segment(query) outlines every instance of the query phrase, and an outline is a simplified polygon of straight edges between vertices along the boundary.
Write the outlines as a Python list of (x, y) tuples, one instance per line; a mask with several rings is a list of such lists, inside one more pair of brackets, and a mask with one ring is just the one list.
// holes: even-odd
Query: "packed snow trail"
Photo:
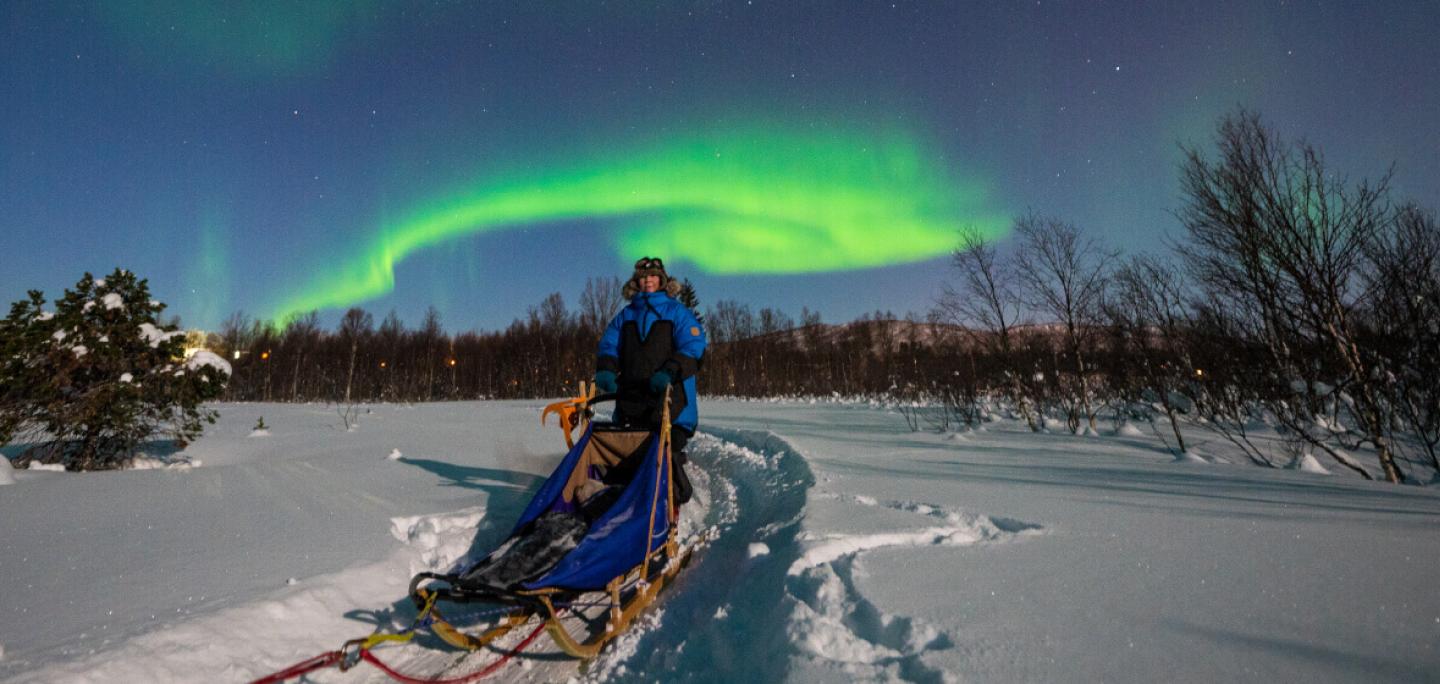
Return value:
[[(722, 532), (631, 631), (587, 667), (538, 648), (500, 673), (506, 680), (1021, 681), (1425, 681), (1440, 667), (1440, 597), (1425, 578), (1440, 562), (1440, 489), (1399, 487), (1335, 475), (1248, 467), (1221, 442), (1196, 435), (1206, 463), (1177, 462), (1153, 437), (1119, 430), (1086, 437), (1031, 432), (1013, 420), (961, 435), (914, 432), (882, 406), (710, 401), (694, 449), (697, 501), (684, 510), (696, 529), (715, 526)], [(181, 454), (204, 465), (187, 469), (78, 474), (16, 470), (0, 501), (0, 682), (248, 681), (373, 631), (402, 629), (414, 614), (404, 586), (415, 571), (442, 568), (497, 545), (563, 452), (553, 431), (538, 429), (538, 402), (478, 402), (365, 408), (355, 433), (341, 428), (333, 407), (260, 404), (222, 405), (220, 422)], [(435, 648), (380, 653), (406, 672), (465, 674), (491, 662), (432, 643)], [(384, 681), (379, 672), (364, 667), (310, 681)], [(250, 437), (262, 413), (270, 435)]]
[[(776, 681), (784, 678), (789, 656), (784, 629), (788, 606), (785, 597), (786, 569), (798, 550), (795, 543), (812, 477), (805, 462), (782, 441), (766, 433), (702, 429), (690, 446), (691, 458), (705, 477), (704, 491), (711, 509), (707, 523), (719, 527), (720, 534), (676, 583), (651, 619), (651, 626), (624, 637), (587, 668), (587, 681)], [(751, 554), (751, 546), (761, 542), (778, 552), (759, 556)]]

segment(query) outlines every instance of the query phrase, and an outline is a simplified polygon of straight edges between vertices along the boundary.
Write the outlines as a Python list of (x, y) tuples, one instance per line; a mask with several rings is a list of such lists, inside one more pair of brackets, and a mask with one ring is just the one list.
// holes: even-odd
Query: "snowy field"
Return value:
[[(557, 656), (545, 636), (497, 678), (524, 681), (1434, 681), (1440, 677), (1440, 489), (1363, 482), (1351, 475), (1174, 460), (1152, 437), (1133, 431), (1090, 437), (1032, 433), (1003, 420), (971, 435), (912, 434), (898, 415), (866, 406), (701, 401), (702, 433), (690, 450), (698, 500), (687, 508), (681, 531), (720, 533), (634, 630), (585, 667)], [(346, 431), (333, 407), (254, 404), (220, 405), (221, 422), (172, 460), (190, 465), (92, 474), (0, 470), (0, 678), (16, 682), (244, 682), (376, 630), (402, 627), (414, 613), (404, 595), (412, 572), (445, 569), (498, 543), (564, 450), (558, 430), (539, 426), (540, 401), (376, 406), (361, 410), (358, 429)], [(493, 654), (469, 657), (425, 643), (376, 651), (407, 672), (455, 676), (480, 669)], [(325, 672), (310, 682), (386, 681), (364, 663), (347, 673)], [(1201, 452), (1223, 460), (1223, 444), (1193, 431)], [(269, 434), (251, 433), (262, 415)]]

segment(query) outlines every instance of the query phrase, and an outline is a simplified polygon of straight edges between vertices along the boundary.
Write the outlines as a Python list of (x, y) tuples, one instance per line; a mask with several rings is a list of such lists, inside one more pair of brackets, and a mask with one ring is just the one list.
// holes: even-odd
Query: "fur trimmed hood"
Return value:
[(629, 300), (642, 291), (639, 280), (646, 275), (659, 275), (664, 283), (661, 289), (673, 298), (678, 298), (682, 287), (680, 281), (661, 272), (648, 272), (644, 273), (637, 273), (622, 286), (622, 295), (625, 300)]
[(624, 299), (629, 300), (642, 291), (641, 279), (650, 276), (657, 276), (660, 280), (661, 285), (660, 290), (666, 292), (671, 298), (678, 298), (682, 286), (680, 282), (668, 274), (665, 270), (662, 258), (645, 256), (637, 260), (632, 276), (625, 284), (622, 289)]

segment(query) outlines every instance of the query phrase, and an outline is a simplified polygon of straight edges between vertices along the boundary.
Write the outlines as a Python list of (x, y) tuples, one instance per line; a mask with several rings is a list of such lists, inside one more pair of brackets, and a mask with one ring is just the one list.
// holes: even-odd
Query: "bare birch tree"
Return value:
[(1186, 302), (1187, 290), (1178, 269), (1154, 257), (1138, 255), (1131, 258), (1115, 272), (1105, 308), (1111, 326), (1128, 345), (1127, 349), (1117, 350), (1124, 362), (1138, 365), (1137, 374), (1154, 394), (1169, 423), (1178, 451), (1183, 454), (1188, 450), (1180, 426), (1179, 412), (1175, 399), (1177, 393), (1185, 392), (1195, 380), (1196, 368), (1186, 343), (1191, 320)]
[(1015, 273), (1011, 264), (1000, 256), (993, 242), (987, 240), (980, 231), (972, 226), (961, 229), (959, 245), (952, 252), (952, 266), (959, 276), (958, 287), (947, 282), (942, 285), (942, 293), (935, 306), (940, 320), (961, 326), (972, 338), (972, 343), (985, 348), (999, 365), (1005, 391), (1033, 432), (1041, 429), (1035, 410), (1034, 401), (1025, 390), (1020, 377), (1020, 369), (1016, 366), (1014, 348), (1016, 326), (1021, 324), (1021, 303), (1016, 290)]
[(625, 303), (622, 296), (622, 285), (618, 277), (602, 278), (586, 278), (586, 283), (580, 298), (580, 325), (590, 335), (598, 338), (610, 321)]
[(1015, 231), (1020, 241), (1017, 272), (1023, 287), (1022, 295), (1032, 309), (1050, 316), (1062, 329), (1066, 371), (1073, 375), (1074, 388), (1061, 394), (1071, 432), (1079, 432), (1081, 418), (1087, 419), (1090, 430), (1095, 430), (1096, 405), (1087, 355), (1100, 321), (1101, 307), (1109, 271), (1118, 254), (1104, 249), (1098, 242), (1082, 233), (1076, 226), (1058, 219), (1044, 217), (1032, 212), (1015, 220)]
[(302, 314), (298, 313), (291, 316), (285, 323), (282, 341), (285, 351), (290, 357), (289, 361), (292, 368), (290, 395), (289, 400), (294, 401), (301, 400), (300, 383), (303, 365), (320, 339), (319, 311), (312, 310)]
[(1387, 481), (1398, 482), (1404, 478), (1395, 460), (1388, 429), (1392, 417), (1375, 361), (1362, 350), (1358, 315), (1367, 294), (1360, 277), (1366, 247), (1378, 240), (1394, 218), (1387, 201), (1389, 173), (1374, 185), (1364, 181), (1352, 186), (1328, 169), (1320, 152), (1305, 142), (1288, 143), (1264, 127), (1256, 114), (1241, 110), (1222, 119), (1215, 137), (1216, 159), (1187, 146), (1181, 169), (1184, 204), (1178, 214), (1189, 238), (1182, 251), (1192, 273), (1212, 292), (1236, 302), (1254, 318), (1254, 329), (1295, 391), (1287, 402), (1275, 404), (1275, 413), (1288, 429), (1350, 468), (1363, 472), (1346, 453), (1368, 442), (1374, 447)]
[(343, 403), (347, 405), (352, 404), (352, 389), (357, 357), (362, 344), (367, 342), (373, 327), (373, 315), (359, 308), (352, 308), (346, 311), (339, 324), (338, 333), (341, 342), (347, 350), (347, 363), (343, 399)]
[[(1434, 213), (1413, 205), (1406, 205), (1397, 212), (1393, 228), (1368, 247), (1365, 281), (1373, 297), (1364, 321), (1368, 330), (1366, 347), (1374, 350), (1379, 360), (1390, 394), (1389, 400), (1399, 419), (1399, 424), (1415, 446), (1423, 463), (1440, 474), (1440, 385), (1435, 380), (1440, 377), (1440, 226)], [(1407, 440), (1399, 439), (1392, 442), (1402, 451)]]

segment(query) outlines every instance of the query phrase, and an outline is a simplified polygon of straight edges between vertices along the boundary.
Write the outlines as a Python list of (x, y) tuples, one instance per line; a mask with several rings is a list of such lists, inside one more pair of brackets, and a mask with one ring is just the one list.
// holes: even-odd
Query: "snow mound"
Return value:
[(888, 547), (919, 546), (958, 546), (974, 544), (978, 542), (998, 539), (1001, 533), (992, 526), (988, 529), (980, 525), (959, 525), (934, 527), (908, 532), (888, 532), (847, 535), (843, 534), (827, 535), (820, 539), (801, 539), (812, 542), (801, 558), (791, 565), (789, 575), (797, 575), (810, 568), (866, 551)]
[(444, 572), (465, 561), (476, 531), (486, 512), (485, 506), (465, 508), (452, 513), (392, 518), (391, 523), (391, 535), (418, 552), (411, 560), (410, 575), (425, 571)]
[(397, 461), (403, 458), (403, 453), (397, 448), (395, 448), (387, 455), (386, 460)]
[(47, 464), (36, 461), (31, 461), (28, 466), (28, 470), (34, 471), (65, 472), (65, 468), (63, 464)]
[(1309, 473), (1327, 475), (1331, 474), (1329, 470), (1322, 465), (1311, 453), (1307, 452), (1293, 459), (1286, 467), (1287, 469), (1300, 471)]
[(748, 547), (748, 555), (750, 558), (754, 558), (770, 554), (770, 549), (768, 545), (762, 542), (757, 542), (755, 543), (751, 543)]
[(733, 442), (721, 440), (711, 435), (704, 433), (699, 433), (692, 441), (697, 447), (714, 450), (719, 454), (728, 457), (735, 457), (753, 466), (766, 469), (775, 467), (774, 457), (769, 458), (751, 449)]
[(833, 565), (825, 565), (809, 569), (790, 593), (797, 599), (787, 630), (788, 639), (804, 653), (825, 663), (846, 677), (858, 680), (900, 680), (899, 672), (902, 668), (912, 675), (907, 680), (916, 681), (915, 674), (927, 675), (922, 681), (941, 681), (945, 674), (925, 666), (921, 656), (928, 651), (953, 647), (953, 641), (938, 629), (919, 620), (884, 613), (860, 594), (853, 582), (855, 558), (851, 557)]
[(1127, 422), (1114, 431), (1115, 436), (1134, 437), (1143, 437), (1145, 433), (1133, 423)]
[(1202, 456), (1198, 451), (1191, 449), (1176, 455), (1174, 460), (1178, 463), (1187, 463), (1207, 464), (1211, 463)]
[(247, 438), (254, 438), (267, 437), (271, 436), (271, 432), (267, 429), (262, 428), (258, 428), (252, 430), (247, 436)]
[(14, 484), (15, 480), (13, 474), (13, 469), (8, 458), (0, 457), (0, 485), (5, 485)]
[(133, 459), (128, 469), (133, 470), (188, 470), (203, 464), (200, 460), (184, 457), (160, 458), (141, 454)]

